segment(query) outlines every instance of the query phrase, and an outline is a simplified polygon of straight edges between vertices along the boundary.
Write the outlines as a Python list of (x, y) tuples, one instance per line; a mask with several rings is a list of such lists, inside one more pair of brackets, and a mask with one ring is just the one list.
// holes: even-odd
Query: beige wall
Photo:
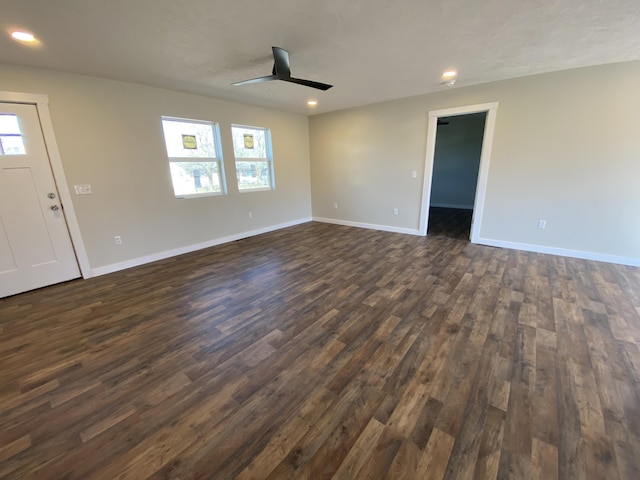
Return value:
[[(310, 126), (312, 197), (314, 217), (408, 229), (418, 229), (425, 155), (428, 111), (491, 102), (499, 102), (483, 219), (480, 229), (480, 238), (529, 247), (540, 247), (590, 253), (592, 258), (619, 257), (625, 262), (640, 263), (640, 106), (640, 62), (627, 63), (579, 69), (445, 91), (311, 117)], [(536, 229), (539, 219), (547, 220), (547, 230)], [(416, 179), (411, 178), (411, 170), (419, 171)], [(399, 216), (393, 216), (393, 208), (399, 208)], [(339, 208), (333, 209), (333, 202), (338, 202)]]
[[(47, 94), (50, 101), (49, 107), (66, 177), (71, 189), (74, 184), (92, 184), (93, 195), (82, 196), (72, 195), (74, 207), (91, 266), (95, 269), (230, 236), (309, 218), (311, 214), (309, 164), (308, 122), (306, 117), (249, 105), (102, 79), (0, 65), (0, 91)], [(210, 120), (219, 123), (229, 192), (226, 196), (180, 199), (174, 197), (161, 126), (161, 115)], [(271, 128), (273, 145), (276, 191), (239, 194), (237, 190), (230, 127), (234, 123)], [(123, 245), (115, 246), (114, 235), (122, 235)], [(253, 212), (253, 220), (248, 219), (248, 212)]]
[[(233, 102), (95, 78), (0, 65), (0, 91), (48, 94), (57, 141), (69, 185), (91, 183), (94, 195), (72, 197), (89, 260), (94, 269), (239, 234), (309, 218), (313, 199), (313, 216), (411, 230), (418, 229), (425, 153), (428, 111), (488, 102), (499, 102), (484, 214), (479, 237), (500, 242), (586, 252), (640, 261), (640, 136), (637, 129), (640, 124), (640, 61), (556, 73), (445, 91), (311, 117), (309, 124), (306, 117)], [(228, 196), (178, 200), (173, 196), (160, 122), (161, 115), (212, 120), (220, 123), (229, 191)], [(231, 123), (264, 126), (272, 130), (277, 190), (241, 194), (237, 193), (229, 127)], [(125, 244), (116, 247), (112, 236), (121, 234)], [(548, 220), (545, 231), (536, 229), (538, 219)], [(311, 196), (310, 189), (309, 150), (311, 154)], [(417, 178), (411, 178), (412, 169), (418, 172)]]

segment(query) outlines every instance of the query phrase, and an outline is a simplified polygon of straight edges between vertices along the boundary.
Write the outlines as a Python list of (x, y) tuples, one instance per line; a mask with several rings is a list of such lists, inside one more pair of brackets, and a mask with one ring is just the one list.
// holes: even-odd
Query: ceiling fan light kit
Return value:
[(305, 86), (325, 91), (333, 87), (330, 85), (309, 80), (291, 77), (291, 74), (289, 62), (289, 52), (279, 47), (272, 46), (272, 51), (274, 59), (274, 64), (272, 72), (272, 75), (265, 76), (233, 83), (234, 86), (239, 86), (275, 80), (280, 80)]

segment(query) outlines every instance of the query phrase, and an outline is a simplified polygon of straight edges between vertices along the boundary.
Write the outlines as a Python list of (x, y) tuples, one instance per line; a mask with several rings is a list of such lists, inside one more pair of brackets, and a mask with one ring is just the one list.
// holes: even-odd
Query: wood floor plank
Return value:
[(332, 480), (352, 480), (362, 468), (369, 454), (373, 449), (377, 443), (384, 429), (384, 425), (372, 418), (367, 425), (338, 468), (332, 476)]
[(25, 435), (6, 445), (0, 447), (0, 463), (10, 458), (28, 448), (31, 446), (31, 440), (29, 435)]
[(281, 427), (271, 438), (268, 444), (236, 478), (238, 480), (260, 479), (271, 473), (309, 430), (313, 428), (320, 415), (325, 412), (327, 407), (335, 400), (335, 394), (324, 387), (316, 389), (313, 395), (298, 414)]
[(532, 445), (531, 422), (531, 406), (528, 389), (518, 385), (512, 385), (510, 392), (509, 406), (507, 412), (503, 448), (515, 454), (530, 457)]
[(381, 480), (386, 478), (390, 468), (403, 442), (402, 436), (400, 437), (391, 429), (385, 428), (378, 438), (378, 442), (370, 451), (366, 457), (362, 467), (353, 479), (356, 480)]
[(367, 388), (351, 405), (341, 420), (335, 427), (327, 439), (314, 455), (306, 466), (295, 475), (295, 479), (331, 479), (371, 419), (383, 397), (383, 392), (373, 388)]
[(436, 420), (442, 407), (442, 403), (435, 399), (429, 397), (418, 417), (414, 428), (410, 437), (411, 441), (417, 445), (423, 451), (435, 426)]
[(449, 461), (450, 456), (455, 440), (455, 438), (438, 429), (434, 429), (422, 455), (418, 466), (416, 478), (428, 480), (439, 480), (444, 478)]
[(504, 434), (505, 412), (490, 405), (487, 412), (486, 424), (482, 434), (476, 463), (473, 478), (480, 479), (496, 479), (500, 463), (501, 450)]
[(414, 480), (417, 475), (418, 462), (421, 455), (419, 447), (412, 442), (405, 439), (402, 443), (388, 471), (386, 478), (390, 480)]
[[(501, 428), (501, 422), (493, 416), (489, 416), (489, 393), (494, 377), (494, 369), (495, 363), (490, 355), (486, 355), (480, 358), (467, 401), (463, 410), (459, 413), (460, 417), (468, 420), (460, 423), (460, 431), (455, 435), (456, 441), (450, 455), (445, 478), (453, 479), (460, 478), (471, 478), (477, 470), (477, 460), (483, 445), (483, 434), (484, 430), (491, 431), (496, 427)], [(487, 425), (487, 420), (498, 423), (498, 425)], [(484, 351), (497, 353), (497, 349), (493, 350), (489, 348)]]
[[(523, 479), (531, 479), (533, 475), (532, 466), (530, 457), (510, 452), (509, 450), (503, 449), (500, 458), (500, 463), (496, 479), (500, 480)], [(583, 477), (565, 477), (568, 478), (585, 478)]]
[(444, 220), (469, 222), (468, 213), (434, 209), (428, 238), (311, 222), (91, 279), (72, 281), (0, 300), (0, 478), (44, 480), (183, 479), (479, 479), (640, 479), (640, 272), (638, 268), (469, 244), (468, 225), (460, 223), (448, 234)]
[(295, 479), (297, 474), (313, 457), (329, 437), (340, 421), (350, 409), (351, 405), (358, 397), (360, 393), (360, 387), (356, 384), (352, 384), (346, 387), (344, 394), (337, 398), (334, 404), (329, 407), (312, 427), (296, 444), (288, 453), (287, 455), (270, 474), (264, 477), (272, 480), (288, 478)]
[(125, 406), (108, 418), (94, 424), (89, 428), (79, 433), (83, 443), (89, 442), (88, 441), (129, 417), (133, 415), (138, 415), (134, 407), (125, 405)]
[[(534, 437), (532, 447), (532, 480), (558, 480), (558, 453), (556, 447)], [(608, 478), (615, 478), (615, 475)]]

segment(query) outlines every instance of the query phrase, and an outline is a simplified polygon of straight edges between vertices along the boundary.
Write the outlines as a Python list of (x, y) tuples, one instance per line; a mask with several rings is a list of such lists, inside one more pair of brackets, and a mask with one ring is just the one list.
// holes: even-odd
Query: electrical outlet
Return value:
[(398, 208), (394, 208), (393, 211), (393, 215), (397, 215), (396, 216), (400, 213), (399, 212)]
[(248, 218), (251, 219), (253, 218), (253, 213), (251, 212), (248, 213)]
[(116, 245), (122, 245), (122, 237), (118, 235), (116, 236), (114, 236), (114, 241)]
[(338, 208), (338, 203), (336, 202), (333, 203), (333, 208), (336, 209)]
[(92, 194), (92, 189), (91, 185), (87, 184), (83, 184), (85, 185), (74, 185), (74, 190), (77, 196), (78, 195), (88, 195)]
[(537, 226), (538, 229), (544, 230), (546, 227), (546, 220), (539, 220)]

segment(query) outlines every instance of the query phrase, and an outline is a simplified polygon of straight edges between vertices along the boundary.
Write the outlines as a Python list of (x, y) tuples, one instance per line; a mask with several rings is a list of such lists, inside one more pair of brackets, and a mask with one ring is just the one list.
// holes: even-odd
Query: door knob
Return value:
[(53, 199), (57, 197), (56, 196), (55, 193), (51, 193), (47, 194), (47, 196), (49, 199)]
[(57, 205), (51, 205), (50, 208), (52, 211), (56, 211), (59, 210), (59, 206)]

